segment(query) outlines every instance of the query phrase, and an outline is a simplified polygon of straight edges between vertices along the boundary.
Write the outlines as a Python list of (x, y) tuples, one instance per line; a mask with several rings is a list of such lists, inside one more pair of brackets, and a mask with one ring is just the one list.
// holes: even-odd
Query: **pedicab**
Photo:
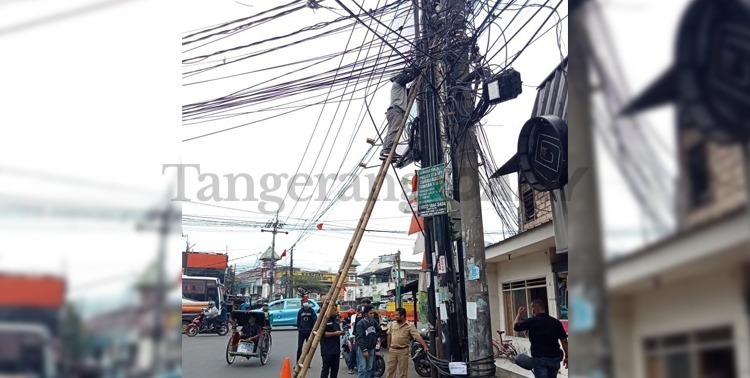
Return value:
[(228, 342), (226, 350), (226, 362), (231, 365), (237, 357), (249, 359), (252, 358), (259, 358), (262, 366), (267, 363), (272, 344), (271, 331), (271, 324), (265, 313), (258, 311), (235, 311), (232, 311), (232, 335)]

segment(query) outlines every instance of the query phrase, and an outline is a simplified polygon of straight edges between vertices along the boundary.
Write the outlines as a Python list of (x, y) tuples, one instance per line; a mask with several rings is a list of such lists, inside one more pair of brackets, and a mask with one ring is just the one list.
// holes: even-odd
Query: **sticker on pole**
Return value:
[(446, 261), (445, 256), (439, 256), (437, 268), (439, 274), (445, 274), (447, 273), (446, 266)]
[(472, 263), (468, 264), (468, 280), (473, 281), (475, 280), (479, 280), (480, 276), (480, 270), (478, 266)]
[(417, 212), (420, 217), (427, 217), (447, 214), (447, 202), (445, 198), (443, 189), (445, 181), (445, 164), (438, 164), (418, 171), (418, 178), (417, 182), (418, 186), (417, 197)]
[(449, 365), (449, 373), (452, 375), (468, 375), (468, 371), (467, 366), (465, 362), (450, 362)]

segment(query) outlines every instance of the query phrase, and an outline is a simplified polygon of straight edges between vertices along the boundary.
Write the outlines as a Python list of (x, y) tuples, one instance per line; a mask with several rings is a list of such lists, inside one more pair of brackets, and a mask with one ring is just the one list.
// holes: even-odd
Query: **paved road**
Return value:
[[(289, 357), (293, 368), (297, 345), (297, 331), (292, 328), (284, 327), (278, 327), (273, 330), (273, 343), (268, 362), (265, 366), (260, 365), (260, 360), (255, 358), (249, 360), (237, 358), (232, 365), (227, 365), (225, 358), (226, 346), (231, 334), (223, 337), (215, 335), (198, 335), (192, 338), (183, 335), (182, 344), (182, 361), (183, 377), (188, 378), (220, 377), (224, 378), (239, 377), (277, 378), (281, 371), (285, 357)], [(312, 378), (319, 377), (322, 365), (318, 349), (307, 376)], [(340, 359), (339, 377), (344, 378), (357, 376), (347, 374), (346, 364)], [(410, 360), (408, 378), (418, 378)]]

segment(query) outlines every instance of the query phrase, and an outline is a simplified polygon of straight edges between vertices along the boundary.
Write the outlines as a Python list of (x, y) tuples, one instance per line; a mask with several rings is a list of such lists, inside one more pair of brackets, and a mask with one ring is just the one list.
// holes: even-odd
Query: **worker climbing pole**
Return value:
[[(339, 292), (348, 276), (348, 272), (355, 257), (358, 248), (380, 192), (383, 183), (396, 151), (397, 143), (394, 142), (388, 155), (381, 165), (362, 214), (340, 267), (337, 273), (336, 280), (329, 290), (326, 298), (333, 298), (335, 293)], [(300, 359), (294, 369), (293, 378), (304, 378), (309, 368), (317, 348), (325, 332), (326, 323), (323, 319), (329, 319), (336, 301), (326, 301), (321, 308), (321, 316), (318, 317), (309, 340), (305, 344)], [(415, 82), (407, 102), (406, 115), (411, 108), (422, 82), (420, 77)], [(407, 117), (403, 117), (394, 140), (399, 140), (402, 134)]]

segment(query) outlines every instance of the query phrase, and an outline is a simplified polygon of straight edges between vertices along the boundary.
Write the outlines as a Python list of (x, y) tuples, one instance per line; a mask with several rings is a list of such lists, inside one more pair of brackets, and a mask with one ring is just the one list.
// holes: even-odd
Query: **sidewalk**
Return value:
[[(499, 358), (495, 360), (495, 366), (498, 368), (496, 372), (496, 377), (505, 378), (533, 378), (533, 374), (532, 371), (526, 370), (506, 359)], [(567, 378), (568, 376), (567, 369), (561, 368), (560, 372), (558, 373), (558, 377)]]
[(495, 361), (495, 365), (498, 369), (497, 368), (495, 377), (506, 378), (522, 378), (526, 377), (533, 378), (533, 372), (524, 369), (512, 362), (506, 359), (502, 358), (496, 358)]

